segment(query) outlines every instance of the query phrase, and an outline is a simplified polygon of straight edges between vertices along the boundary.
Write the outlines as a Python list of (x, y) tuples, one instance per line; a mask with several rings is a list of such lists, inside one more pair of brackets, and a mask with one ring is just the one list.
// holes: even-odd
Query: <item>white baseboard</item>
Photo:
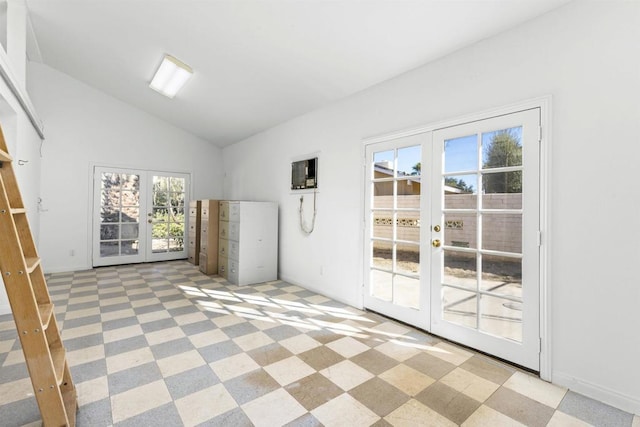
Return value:
[(68, 267), (56, 267), (52, 268), (46, 267), (48, 268), (43, 269), (45, 274), (60, 273), (72, 272), (79, 271), (85, 271), (93, 269), (91, 268), (93, 267), (81, 266), (70, 266), (72, 267), (66, 266)]
[(570, 375), (563, 373), (554, 372), (552, 375), (552, 383), (566, 387), (575, 392), (602, 402), (627, 412), (635, 414), (640, 414), (640, 397), (633, 397), (602, 386), (578, 379)]

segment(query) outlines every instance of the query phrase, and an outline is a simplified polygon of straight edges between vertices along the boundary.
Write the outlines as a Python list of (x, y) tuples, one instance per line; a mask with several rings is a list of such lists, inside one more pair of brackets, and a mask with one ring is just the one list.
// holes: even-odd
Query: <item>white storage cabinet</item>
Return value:
[(221, 201), (219, 209), (219, 255), (218, 260), (219, 274), (227, 279), (230, 283), (238, 285), (246, 285), (276, 280), (277, 275), (278, 231), (278, 203), (270, 202), (236, 201)]

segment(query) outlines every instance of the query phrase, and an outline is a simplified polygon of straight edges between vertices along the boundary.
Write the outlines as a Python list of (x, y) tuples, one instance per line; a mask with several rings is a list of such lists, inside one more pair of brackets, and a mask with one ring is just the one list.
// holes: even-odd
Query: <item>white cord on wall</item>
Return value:
[(316, 204), (316, 195), (318, 191), (314, 190), (314, 200), (313, 207), (314, 207), (312, 220), (310, 228), (304, 222), (304, 215), (303, 206), (304, 196), (300, 196), (300, 206), (299, 210), (300, 218), (300, 227), (303, 232), (308, 235), (312, 233), (314, 229), (317, 211)]

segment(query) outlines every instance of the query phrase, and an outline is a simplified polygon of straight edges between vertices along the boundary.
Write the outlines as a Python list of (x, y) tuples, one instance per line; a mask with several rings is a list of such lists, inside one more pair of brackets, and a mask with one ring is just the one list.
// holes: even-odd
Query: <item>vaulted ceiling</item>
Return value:
[[(564, 0), (26, 0), (37, 45), (29, 50), (30, 60), (42, 62), (76, 79), (222, 147), (244, 139), (252, 135), (367, 88), (488, 37), (492, 36), (565, 4)], [(148, 85), (165, 52), (172, 55), (193, 67), (194, 76), (172, 101), (150, 89)]]

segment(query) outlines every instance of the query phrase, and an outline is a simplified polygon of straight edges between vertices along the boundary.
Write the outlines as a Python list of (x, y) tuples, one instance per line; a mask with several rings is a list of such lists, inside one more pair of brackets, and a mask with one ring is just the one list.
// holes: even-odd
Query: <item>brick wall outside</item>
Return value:
[[(482, 231), (483, 249), (520, 253), (522, 249), (522, 217), (518, 214), (484, 214), (482, 220)], [(443, 241), (445, 245), (477, 248), (477, 222), (475, 214), (459, 213), (446, 214), (444, 223), (440, 224), (443, 230)], [(414, 212), (399, 212), (398, 217), (397, 239), (419, 242), (420, 226), (430, 226), (430, 224), (423, 224), (415, 223), (419, 218), (420, 196), (414, 195), (398, 196), (398, 208), (416, 208)], [(520, 209), (522, 205), (521, 194), (489, 194), (481, 196), (484, 209)], [(473, 209), (477, 207), (477, 195), (469, 194), (446, 194), (445, 199), (445, 207), (455, 209)], [(374, 216), (373, 237), (392, 238), (391, 210), (387, 212), (376, 212)], [(376, 196), (374, 202), (375, 208), (391, 208), (393, 203), (393, 196)], [(418, 247), (407, 245), (404, 249), (418, 251)], [(377, 246), (373, 247), (383, 247), (388, 245)]]

